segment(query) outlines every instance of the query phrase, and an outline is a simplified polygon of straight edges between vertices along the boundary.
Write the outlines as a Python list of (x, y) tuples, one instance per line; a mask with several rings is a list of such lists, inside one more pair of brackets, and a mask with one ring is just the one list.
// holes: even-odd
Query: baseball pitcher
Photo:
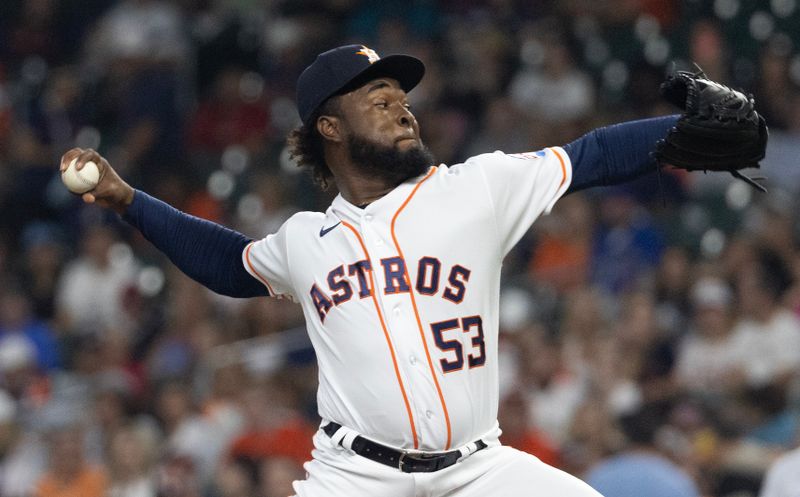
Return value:
[(304, 212), (294, 215), (275, 233), (256, 241), (218, 225), (185, 214), (125, 184), (103, 157), (93, 150), (72, 149), (62, 156), (62, 171), (75, 159), (78, 168), (90, 160), (101, 168), (99, 184), (82, 199), (115, 210), (190, 276), (218, 293), (237, 297), (286, 296), (301, 305), (319, 364), (318, 407), (322, 420), (305, 480), (294, 483), (297, 497), (412, 496), (484, 497), (488, 496), (587, 497), (600, 495), (585, 483), (526, 454), (498, 443), (498, 307), (502, 259), (541, 214), (546, 214), (562, 195), (592, 186), (618, 183), (657, 169), (657, 163), (693, 169), (737, 170), (758, 164), (766, 145), (766, 125), (753, 109), (752, 98), (705, 79), (701, 73), (677, 73), (666, 82), (661, 92), (685, 111), (680, 115), (642, 120), (597, 129), (569, 144), (532, 151), (489, 152), (454, 165), (437, 164), (420, 139), (419, 127), (406, 97), (424, 76), (424, 63), (408, 55), (381, 56), (365, 46), (349, 45), (320, 54), (297, 81), (297, 102), (302, 125), (288, 137), (293, 156), (322, 185), (335, 184), (339, 193), (326, 212)]

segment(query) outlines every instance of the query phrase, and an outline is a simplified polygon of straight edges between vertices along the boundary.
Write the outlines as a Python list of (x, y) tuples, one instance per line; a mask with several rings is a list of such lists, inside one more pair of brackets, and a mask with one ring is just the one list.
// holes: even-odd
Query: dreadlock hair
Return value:
[(299, 167), (309, 169), (313, 180), (322, 190), (327, 190), (333, 175), (325, 160), (324, 153), (323, 139), (316, 126), (319, 117), (323, 115), (331, 115), (338, 116), (340, 111), (338, 98), (332, 97), (321, 104), (308, 120), (308, 125), (304, 124), (292, 130), (289, 134), (287, 140), (291, 160), (295, 160)]

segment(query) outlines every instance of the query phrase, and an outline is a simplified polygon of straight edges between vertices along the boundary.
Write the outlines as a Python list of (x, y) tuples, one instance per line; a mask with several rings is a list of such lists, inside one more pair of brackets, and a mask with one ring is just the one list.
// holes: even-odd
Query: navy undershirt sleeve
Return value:
[(665, 137), (669, 129), (675, 125), (680, 116), (674, 115), (627, 122), (598, 128), (563, 147), (572, 161), (572, 181), (567, 193), (573, 192), (594, 186), (618, 184), (635, 178), (649, 172), (655, 172), (658, 166), (651, 156), (657, 141)]
[(239, 233), (209, 221), (186, 214), (157, 199), (137, 190), (132, 203), (122, 218), (136, 228), (155, 246), (166, 255), (179, 269), (192, 278), (215, 292), (232, 297), (252, 297), (268, 295), (267, 288), (245, 270), (242, 260), (242, 253), (251, 240)]

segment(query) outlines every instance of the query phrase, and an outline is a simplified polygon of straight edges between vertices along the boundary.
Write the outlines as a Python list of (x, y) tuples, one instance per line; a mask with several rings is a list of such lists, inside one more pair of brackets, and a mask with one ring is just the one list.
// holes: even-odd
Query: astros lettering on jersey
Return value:
[(304, 212), (294, 215), (276, 233), (249, 245), (243, 253), (245, 267), (275, 296), (287, 296), (301, 304), (319, 364), (318, 406), (323, 422), (335, 421), (377, 442), (404, 449), (443, 451), (480, 439), (491, 441), (498, 438), (498, 314), (501, 265), (504, 257), (540, 214), (549, 211), (571, 182), (571, 163), (563, 149), (555, 147), (536, 152), (519, 154), (491, 153), (478, 155), (459, 165), (431, 167), (425, 175), (404, 183), (362, 209), (337, 196), (325, 214)]

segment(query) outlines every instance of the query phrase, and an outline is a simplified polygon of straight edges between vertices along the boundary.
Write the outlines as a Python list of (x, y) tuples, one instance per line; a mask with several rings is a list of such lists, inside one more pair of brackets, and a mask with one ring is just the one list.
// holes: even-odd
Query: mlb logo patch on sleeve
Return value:
[(546, 153), (543, 149), (539, 151), (509, 154), (509, 156), (525, 160), (533, 159), (537, 159), (545, 157)]

